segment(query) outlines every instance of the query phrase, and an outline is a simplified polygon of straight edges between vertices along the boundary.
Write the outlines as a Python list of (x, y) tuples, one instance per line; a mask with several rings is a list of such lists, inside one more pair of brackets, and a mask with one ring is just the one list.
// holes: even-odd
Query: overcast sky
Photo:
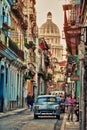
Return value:
[(63, 26), (64, 20), (63, 19), (64, 17), (62, 5), (66, 3), (67, 0), (36, 0), (36, 6), (37, 20), (37, 24), (39, 28), (44, 22), (46, 22), (47, 17), (47, 13), (50, 11), (52, 14), (52, 20), (58, 27), (60, 31), (61, 38), (61, 42), (64, 43), (65, 43), (63, 39), (62, 41), (62, 36)]
[(63, 13), (62, 4), (66, 4), (65, 3), (66, 0), (38, 0), (36, 1), (36, 5), (37, 19), (37, 23), (39, 28), (44, 22), (46, 22), (47, 17), (47, 13), (50, 11), (52, 14), (52, 20), (56, 25), (57, 23), (57, 27), (58, 26), (60, 31), (64, 30), (63, 29), (63, 25), (64, 21), (63, 19), (64, 17)]

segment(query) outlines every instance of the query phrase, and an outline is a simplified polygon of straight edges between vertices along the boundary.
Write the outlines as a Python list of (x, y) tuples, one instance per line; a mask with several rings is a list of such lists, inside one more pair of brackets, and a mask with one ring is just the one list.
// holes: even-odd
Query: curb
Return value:
[(27, 108), (22, 108), (24, 109), (18, 109), (11, 111), (6, 112), (4, 113), (0, 113), (0, 119), (3, 118), (13, 115), (15, 115), (19, 113), (23, 113), (22, 112), (27, 110)]

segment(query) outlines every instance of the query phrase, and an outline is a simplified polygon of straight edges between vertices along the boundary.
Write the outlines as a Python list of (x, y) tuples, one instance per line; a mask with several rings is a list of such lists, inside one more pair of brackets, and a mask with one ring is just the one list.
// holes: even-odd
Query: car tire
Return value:
[(34, 119), (38, 119), (38, 116), (34, 114)]
[(60, 120), (60, 115), (57, 115), (56, 118)]

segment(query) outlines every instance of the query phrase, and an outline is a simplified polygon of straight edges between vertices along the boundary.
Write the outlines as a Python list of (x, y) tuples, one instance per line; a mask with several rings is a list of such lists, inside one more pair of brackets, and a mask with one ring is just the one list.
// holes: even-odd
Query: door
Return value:
[(1, 66), (0, 79), (0, 112), (4, 111), (3, 110), (4, 102), (3, 92), (4, 82), (4, 66)]

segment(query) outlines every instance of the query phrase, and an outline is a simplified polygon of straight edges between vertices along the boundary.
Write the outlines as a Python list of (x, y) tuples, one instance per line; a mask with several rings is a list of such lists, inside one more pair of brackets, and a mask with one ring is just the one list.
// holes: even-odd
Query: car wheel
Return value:
[(56, 118), (60, 120), (60, 115), (57, 115)]
[(34, 119), (38, 119), (38, 116), (34, 114)]

